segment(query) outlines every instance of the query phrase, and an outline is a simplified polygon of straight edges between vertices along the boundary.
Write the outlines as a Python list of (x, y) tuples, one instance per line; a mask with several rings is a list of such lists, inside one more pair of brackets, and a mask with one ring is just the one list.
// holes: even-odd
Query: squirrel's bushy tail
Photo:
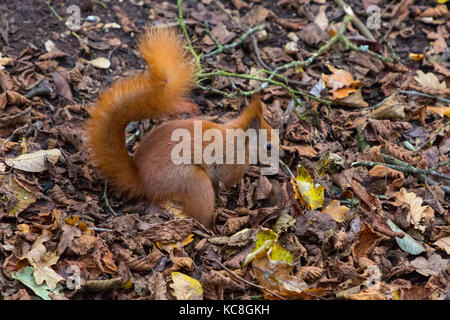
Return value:
[(184, 47), (185, 43), (181, 37), (176, 31), (166, 28), (148, 28), (140, 38), (139, 43), (139, 50), (148, 64), (148, 70), (132, 78), (120, 81), (107, 90), (100, 94), (96, 105), (91, 112), (91, 117), (87, 120), (86, 133), (90, 158), (100, 172), (113, 186), (117, 190), (126, 193), (131, 197), (142, 196), (142, 189), (136, 167), (129, 155), (125, 143), (125, 128), (129, 122), (149, 118), (167, 113), (175, 113), (183, 110), (188, 105), (182, 102), (193, 86), (194, 82), (194, 67), (188, 54)]

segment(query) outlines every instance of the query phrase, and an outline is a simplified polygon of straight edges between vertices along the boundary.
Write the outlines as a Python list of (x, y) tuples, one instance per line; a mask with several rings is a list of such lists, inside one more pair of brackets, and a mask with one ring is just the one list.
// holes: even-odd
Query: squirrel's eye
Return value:
[(266, 148), (267, 150), (271, 150), (272, 146), (271, 143), (267, 143)]

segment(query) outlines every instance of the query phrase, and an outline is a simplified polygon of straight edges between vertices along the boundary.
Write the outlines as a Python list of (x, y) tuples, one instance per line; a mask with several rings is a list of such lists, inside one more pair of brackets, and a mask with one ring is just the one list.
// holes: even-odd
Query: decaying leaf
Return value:
[(2, 199), (7, 209), (9, 209), (9, 215), (13, 216), (17, 216), (37, 200), (33, 193), (21, 184), (16, 178), (9, 175), (0, 175), (0, 186), (3, 188), (9, 188), (11, 193), (12, 191), (13, 197), (7, 197)]

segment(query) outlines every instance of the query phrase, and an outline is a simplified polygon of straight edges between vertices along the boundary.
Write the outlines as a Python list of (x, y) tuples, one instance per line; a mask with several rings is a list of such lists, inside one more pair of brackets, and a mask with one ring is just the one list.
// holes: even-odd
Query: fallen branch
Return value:
[(450, 176), (434, 170), (430, 169), (424, 169), (416, 168), (412, 166), (402, 166), (389, 164), (385, 163), (368, 161), (362, 161), (358, 162), (355, 162), (351, 164), (352, 168), (354, 166), (363, 166), (372, 167), (378, 165), (380, 165), (385, 166), (398, 171), (406, 172), (406, 173), (431, 175), (445, 179), (450, 181)]

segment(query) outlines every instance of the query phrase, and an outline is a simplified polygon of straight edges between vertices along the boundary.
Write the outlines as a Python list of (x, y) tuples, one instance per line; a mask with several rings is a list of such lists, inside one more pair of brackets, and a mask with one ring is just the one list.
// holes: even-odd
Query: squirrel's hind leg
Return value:
[(215, 193), (210, 179), (206, 172), (201, 168), (197, 166), (192, 166), (192, 174), (182, 187), (182, 192), (175, 196), (176, 200), (183, 206), (183, 211), (188, 215), (199, 221), (201, 223), (211, 229), (213, 229), (215, 224), (215, 216), (214, 212), (215, 202)]

